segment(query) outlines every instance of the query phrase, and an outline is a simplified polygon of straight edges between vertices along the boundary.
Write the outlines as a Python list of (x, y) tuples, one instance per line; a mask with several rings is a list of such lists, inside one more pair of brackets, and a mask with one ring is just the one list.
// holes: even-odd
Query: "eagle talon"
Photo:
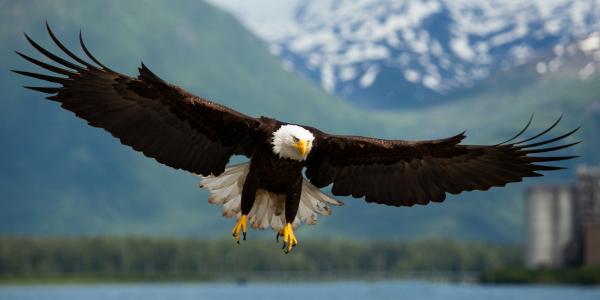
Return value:
[(232, 230), (232, 234), (238, 244), (240, 243), (240, 239), (243, 234), (243, 240), (246, 240), (247, 222), (247, 217), (246, 215), (242, 215), (238, 220), (236, 224), (233, 228)]
[(298, 243), (293, 232), (292, 225), (288, 222), (282, 231), (282, 233), (278, 232), (278, 238), (280, 234), (283, 238), (283, 246), (282, 248), (286, 254), (290, 252)]

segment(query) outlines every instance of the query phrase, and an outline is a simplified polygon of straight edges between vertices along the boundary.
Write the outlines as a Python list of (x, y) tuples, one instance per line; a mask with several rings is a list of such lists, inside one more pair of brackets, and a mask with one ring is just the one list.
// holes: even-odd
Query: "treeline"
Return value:
[(486, 283), (508, 283), (512, 284), (531, 283), (558, 284), (556, 283), (567, 284), (575, 284), (600, 285), (600, 266), (587, 266), (589, 267), (569, 268), (547, 269), (528, 269), (521, 267), (514, 267), (495, 270), (482, 274), (479, 281)]
[(463, 242), (440, 240), (406, 242), (394, 241), (349, 241), (305, 240), (289, 254), (284, 254), (274, 241), (257, 239), (245, 241), (238, 245), (230, 240), (165, 239), (133, 237), (83, 237), (79, 238), (0, 238), (0, 276), (5, 279), (81, 276), (116, 277), (215, 278), (222, 274), (245, 274), (249, 273), (276, 274), (310, 273), (315, 274), (366, 274), (380, 272), (388, 274), (396, 274), (420, 272), (482, 273), (497, 269), (520, 265), (520, 247), (472, 242)]

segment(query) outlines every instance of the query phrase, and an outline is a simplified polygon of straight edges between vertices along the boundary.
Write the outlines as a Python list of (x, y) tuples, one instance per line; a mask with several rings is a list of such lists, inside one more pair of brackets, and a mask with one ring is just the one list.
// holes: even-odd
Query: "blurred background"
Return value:
[[(533, 298), (573, 297), (597, 299), (600, 289), (575, 285), (470, 285), (463, 282), (511, 283), (600, 284), (600, 151), (600, 24), (600, 0), (511, 1), (439, 0), (317, 0), (103, 1), (4, 1), (0, 2), (0, 86), (2, 90), (0, 128), (0, 298), (19, 299), (99, 297), (133, 298), (223, 299), (244, 293), (268, 299), (291, 293), (295, 296), (336, 296), (387, 299), (400, 292), (410, 298), (471, 299), (492, 295)], [(561, 164), (569, 169), (486, 192), (471, 192), (449, 197), (443, 204), (406, 208), (379, 206), (357, 199), (341, 199), (347, 204), (313, 226), (302, 226), (297, 233), (301, 244), (288, 256), (276, 246), (272, 232), (249, 231), (249, 240), (237, 246), (229, 234), (235, 220), (222, 218), (220, 207), (208, 205), (206, 191), (198, 189), (199, 177), (161, 165), (124, 146), (104, 131), (92, 127), (40, 95), (21, 87), (32, 82), (8, 71), (36, 69), (16, 55), (14, 49), (42, 60), (26, 41), (23, 32), (50, 49), (55, 50), (44, 29), (46, 19), (69, 49), (78, 50), (77, 34), (81, 28), (89, 48), (105, 65), (131, 76), (142, 61), (159, 76), (194, 93), (254, 116), (268, 116), (291, 122), (315, 126), (327, 132), (409, 140), (441, 138), (467, 130), (466, 144), (495, 144), (515, 135), (535, 113), (530, 133), (540, 132), (564, 114), (555, 134), (583, 126), (570, 141), (585, 140), (562, 154), (582, 156)], [(137, 285), (130, 282), (209, 282), (210, 283)], [(38, 286), (39, 282), (58, 284), (53, 290)], [(320, 279), (336, 282), (324, 286)], [(112, 282), (132, 283), (113, 287)]]

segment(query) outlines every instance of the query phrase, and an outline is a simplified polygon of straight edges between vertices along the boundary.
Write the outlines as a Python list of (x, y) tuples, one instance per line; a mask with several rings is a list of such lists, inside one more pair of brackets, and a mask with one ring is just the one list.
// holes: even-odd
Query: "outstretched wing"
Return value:
[(52, 95), (46, 98), (58, 102), (62, 107), (73, 112), (79, 117), (87, 120), (90, 125), (105, 129), (125, 144), (166, 165), (198, 174), (206, 175), (222, 173), (231, 156), (235, 154), (250, 156), (253, 152), (255, 130), (259, 125), (260, 121), (223, 106), (193, 95), (178, 87), (161, 80), (142, 64), (137, 79), (116, 72), (106, 67), (93, 57), (84, 44), (80, 34), (81, 48), (95, 65), (78, 57), (66, 48), (55, 36), (46, 23), (50, 37), (62, 51), (77, 63), (70, 62), (46, 50), (25, 35), (30, 44), (45, 56), (60, 65), (59, 67), (40, 61), (19, 52), (17, 54), (32, 63), (54, 73), (50, 75), (21, 71), (13, 71), (19, 74), (58, 84), (58, 87), (25, 87)]
[(342, 196), (365, 197), (366, 201), (396, 206), (411, 206), (415, 204), (427, 204), (431, 201), (440, 202), (445, 199), (446, 193), (457, 194), (463, 191), (486, 190), (495, 186), (503, 186), (510, 182), (519, 182), (525, 177), (543, 176), (537, 171), (557, 170), (561, 167), (541, 165), (538, 163), (570, 159), (576, 156), (535, 156), (535, 154), (549, 152), (573, 146), (578, 143), (573, 143), (552, 147), (538, 147), (566, 138), (579, 128), (558, 137), (538, 142), (534, 141), (547, 133), (559, 123), (560, 117), (550, 128), (528, 139), (519, 142), (509, 143), (525, 132), (531, 122), (517, 135), (504, 143), (488, 146), (459, 144), (465, 137), (463, 133), (446, 139), (414, 142), (398, 140), (386, 140), (363, 137), (330, 135), (318, 132), (314, 148), (307, 162), (306, 176), (316, 186), (321, 188), (333, 183), (332, 194)]

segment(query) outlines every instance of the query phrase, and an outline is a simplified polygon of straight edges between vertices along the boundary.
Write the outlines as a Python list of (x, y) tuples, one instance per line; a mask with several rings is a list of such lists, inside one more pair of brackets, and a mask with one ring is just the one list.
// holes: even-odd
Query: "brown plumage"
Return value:
[(538, 156), (539, 153), (551, 152), (576, 145), (572, 143), (551, 147), (545, 145), (564, 139), (574, 133), (576, 129), (552, 139), (537, 141), (557, 125), (560, 118), (548, 129), (529, 139), (513, 142), (527, 129), (531, 122), (513, 138), (501, 144), (485, 146), (462, 145), (463, 134), (440, 140), (410, 142), (401, 140), (386, 140), (366, 137), (331, 135), (311, 127), (301, 126), (313, 135), (312, 148), (304, 159), (295, 160), (277, 155), (272, 145), (274, 133), (286, 123), (264, 117), (254, 118), (189, 93), (160, 79), (142, 63), (137, 78), (126, 76), (107, 68), (91, 55), (80, 36), (81, 47), (91, 62), (79, 58), (65, 47), (47, 26), (51, 39), (73, 62), (68, 61), (46, 50), (25, 35), (32, 46), (60, 67), (43, 62), (18, 52), (22, 58), (55, 74), (47, 75), (22, 71), (14, 71), (19, 74), (58, 84), (58, 87), (26, 87), (50, 95), (46, 98), (60, 103), (63, 108), (73, 112), (93, 126), (105, 129), (123, 143), (168, 166), (208, 177), (223, 174), (231, 155), (245, 155), (251, 162), (245, 178), (240, 207), (236, 212), (247, 215), (253, 206), (257, 192), (261, 189), (271, 193), (285, 195), (285, 219), (288, 224), (294, 222), (303, 190), (302, 170), (306, 167), (306, 177), (318, 189), (332, 184), (332, 194), (341, 196), (364, 197), (366, 201), (396, 206), (409, 206), (443, 201), (448, 193), (457, 194), (463, 191), (483, 190), (521, 180), (525, 177), (541, 176), (540, 171), (558, 170), (562, 168), (539, 163), (570, 159), (575, 156)]
[(504, 186), (508, 183), (521, 181), (523, 177), (532, 177), (543, 176), (537, 172), (564, 169), (560, 167), (541, 165), (537, 163), (571, 159), (577, 156), (558, 156), (548, 157), (532, 156), (531, 154), (555, 151), (578, 144), (578, 142), (545, 148), (539, 147), (568, 137), (579, 129), (578, 128), (556, 138), (530, 144), (526, 143), (542, 136), (556, 126), (561, 117), (551, 127), (534, 137), (518, 142), (508, 143), (523, 134), (531, 122), (532, 118), (523, 130), (511, 140), (493, 146), (463, 145), (459, 144), (465, 137), (464, 133), (449, 138), (438, 140), (410, 142), (399, 140), (385, 140), (352, 136), (338, 136), (321, 134), (319, 145), (325, 145), (327, 151), (315, 151), (312, 158), (308, 161), (306, 175), (316, 187), (324, 187), (333, 183), (332, 194), (342, 196), (365, 197), (366, 201), (396, 206), (411, 206), (415, 204), (427, 204), (431, 201), (441, 202), (446, 198), (446, 193), (457, 194), (463, 191), (486, 190), (492, 187)]

